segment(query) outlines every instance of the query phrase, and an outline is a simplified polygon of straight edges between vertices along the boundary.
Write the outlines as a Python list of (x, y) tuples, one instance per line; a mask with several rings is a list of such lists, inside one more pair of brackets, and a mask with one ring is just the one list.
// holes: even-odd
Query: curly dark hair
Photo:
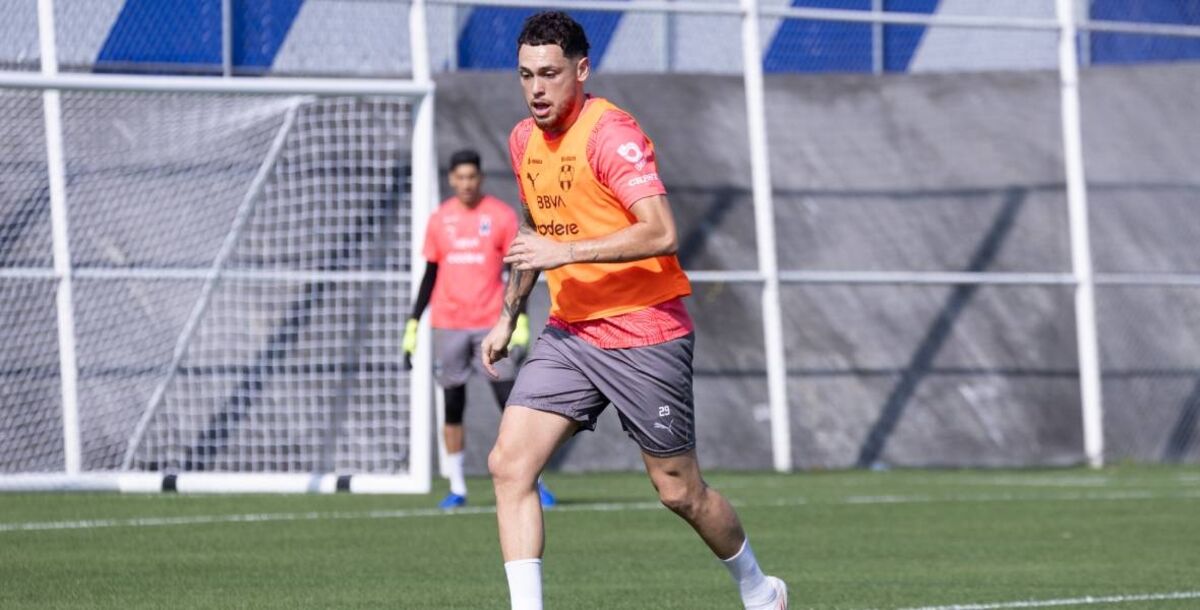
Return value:
[(585, 31), (579, 23), (563, 11), (545, 11), (534, 14), (527, 19), (517, 41), (518, 50), (522, 45), (538, 46), (545, 45), (557, 45), (562, 48), (564, 56), (575, 59), (587, 56), (590, 47)]

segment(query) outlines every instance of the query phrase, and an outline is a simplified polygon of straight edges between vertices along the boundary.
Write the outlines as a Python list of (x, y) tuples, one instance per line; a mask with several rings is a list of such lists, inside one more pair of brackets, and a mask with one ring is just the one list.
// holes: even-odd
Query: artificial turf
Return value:
[[(1073, 600), (1053, 608), (1175, 609), (1200, 608), (1200, 469), (1193, 467), (1122, 467), (1101, 470), (828, 472), (792, 474), (714, 473), (707, 479), (735, 503), (763, 567), (790, 583), (792, 608), (860, 610), (935, 607), (1003, 607), (1002, 602)], [(448, 514), (432, 509), (445, 487), (428, 496), (202, 496), (86, 494), (0, 494), (0, 608), (433, 608), (500, 609), (508, 608), (489, 483), (472, 478), (469, 510)], [(546, 477), (562, 503), (546, 513), (545, 596), (548, 609), (732, 609), (741, 607), (729, 577), (685, 523), (661, 507), (643, 474), (550, 475)], [(1132, 600), (1139, 595), (1175, 595), (1181, 599)]]

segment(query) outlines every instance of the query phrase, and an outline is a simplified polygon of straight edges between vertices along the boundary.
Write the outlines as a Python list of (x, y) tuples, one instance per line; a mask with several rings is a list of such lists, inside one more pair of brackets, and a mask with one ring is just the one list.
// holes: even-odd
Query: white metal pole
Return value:
[[(417, 84), (428, 86), (428, 92), (419, 98), (413, 122), (412, 147), (412, 193), (410, 260), (410, 293), (414, 298), (419, 288), (423, 257), (422, 243), (428, 219), (435, 205), (437, 177), (434, 135), (434, 97), (427, 34), (427, 21), (425, 0), (413, 0), (410, 9), (409, 23), (413, 77)], [(418, 349), (413, 359), (413, 368), (409, 375), (412, 424), (410, 428), (410, 473), (429, 490), (432, 476), (430, 438), (431, 434), (432, 386), (431, 330), (427, 321), (421, 324), (418, 340)]]
[(222, 0), (221, 8), (222, 12), (222, 22), (221, 35), (222, 43), (221, 47), (222, 59), (222, 73), (224, 77), (231, 77), (233, 74), (233, 21), (232, 0)]
[(669, 73), (673, 71), (673, 64), (675, 29), (675, 12), (664, 12), (660, 17), (662, 20), (662, 27), (661, 34), (663, 38), (662, 43), (662, 56), (661, 61), (663, 71)]
[[(1078, 30), (1078, 36), (1079, 40), (1078, 51), (1080, 55), (1079, 60), (1080, 65), (1085, 66), (1091, 66), (1091, 33), (1089, 29)], [(1077, 5), (1077, 19), (1076, 24), (1090, 21), (1091, 6), (1092, 0), (1081, 0)]]
[(448, 65), (446, 69), (450, 71), (458, 71), (460, 58), (459, 57), (458, 40), (464, 25), (462, 16), (464, 12), (459, 5), (452, 5), (450, 9), (452, 13), (451, 21), (451, 25), (447, 32), (449, 56)]
[(1082, 415), (1085, 455), (1090, 467), (1103, 466), (1103, 419), (1101, 381), (1095, 303), (1095, 281), (1091, 254), (1087, 194), (1083, 159), (1078, 60), (1076, 49), (1076, 14), (1074, 0), (1057, 0), (1057, 16), (1061, 26), (1059, 45), (1063, 141), (1073, 269), (1076, 279), (1075, 304), (1082, 404)]
[[(872, 32), (872, 69), (874, 74), (883, 74), (885, 65), (884, 32), (885, 24), (881, 21), (876, 21), (871, 24)], [(872, 0), (872, 12), (874, 17), (880, 17), (884, 12), (884, 0)]]
[(327, 78), (281, 77), (231, 78), (200, 76), (168, 76), (113, 74), (67, 73), (52, 75), (0, 70), (0, 87), (18, 89), (50, 89), (82, 91), (206, 93), (211, 94), (252, 95), (368, 96), (393, 96), (416, 97), (429, 93), (432, 84), (419, 84), (412, 80), (394, 80), (375, 78)]
[(772, 452), (774, 467), (777, 471), (788, 472), (792, 469), (790, 423), (786, 383), (786, 357), (783, 341), (780, 288), (774, 225), (774, 217), (765, 115), (764, 87), (757, 0), (741, 0), (744, 77), (747, 109), (754, 208), (759, 271), (763, 274), (762, 311), (771, 423)]
[[(53, 89), (43, 90), (45, 136), (46, 140), (54, 267), (58, 282), (56, 298), (62, 403), (65, 472), (69, 475), (77, 474), (81, 471), (82, 449), (78, 407), (78, 375), (73, 307), (72, 263), (70, 254), (65, 171), (61, 116), (61, 92)], [(38, 23), (42, 75), (53, 77), (58, 74), (53, 0), (38, 0)]]

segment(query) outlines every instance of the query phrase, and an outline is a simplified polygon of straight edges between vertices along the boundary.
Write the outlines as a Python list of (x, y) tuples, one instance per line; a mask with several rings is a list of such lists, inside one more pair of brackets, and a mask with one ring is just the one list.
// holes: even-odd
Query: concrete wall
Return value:
[[(791, 75), (767, 78), (767, 112), (781, 269), (810, 270), (1070, 272), (1056, 73), (1025, 72), (891, 77)], [(795, 463), (804, 469), (867, 466), (1010, 466), (1078, 463), (1082, 457), (1073, 300), (1070, 287), (821, 286), (787, 285), (783, 297)], [(1110, 260), (1138, 261), (1122, 269), (1194, 271), (1200, 137), (1194, 122), (1198, 67), (1094, 69), (1084, 72), (1086, 153), (1094, 210), (1097, 267), (1113, 271)], [(742, 80), (723, 76), (672, 77), (600, 74), (588, 87), (633, 112), (658, 146), (661, 168), (681, 230), (681, 257), (687, 269), (752, 269), (756, 265)], [(1200, 336), (1187, 321), (1200, 290), (1182, 290), (1104, 288), (1100, 294), (1110, 459), (1168, 460), (1200, 458), (1195, 435)], [(766, 468), (771, 466), (758, 290), (742, 284), (697, 284), (689, 305), (698, 324), (697, 392), (701, 461), (722, 468)], [(438, 130), (441, 157), (463, 145), (482, 150), (489, 191), (515, 203), (515, 185), (507, 165), (506, 135), (523, 113), (519, 88), (510, 74), (449, 74), (438, 80)], [(607, 413), (597, 432), (575, 440), (556, 464), (567, 471), (639, 467), (636, 448)], [(498, 416), (484, 385), (470, 387), (468, 467), (480, 473)], [(534, 317), (544, 316), (545, 296), (537, 297)]]

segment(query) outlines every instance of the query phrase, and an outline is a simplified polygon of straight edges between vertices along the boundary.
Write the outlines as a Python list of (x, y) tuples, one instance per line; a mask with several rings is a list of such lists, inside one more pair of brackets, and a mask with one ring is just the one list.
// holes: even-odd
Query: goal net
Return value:
[[(42, 93), (0, 89), (0, 118), (11, 136), (0, 154), (0, 194), (13, 204), (0, 222), (0, 252), (6, 269), (0, 278), (0, 440), (0, 487), (80, 486), (79, 480), (124, 480), (120, 487), (208, 490), (313, 491), (419, 491), (428, 486), (428, 473), (414, 467), (414, 440), (429, 430), (413, 415), (429, 403), (413, 399), (400, 345), (410, 296), (412, 119), (415, 101), (407, 98), (151, 93), (62, 92), (61, 128), (68, 234), (57, 255), (69, 255), (73, 300), (58, 303)], [(73, 321), (74, 384), (63, 384), (62, 328)], [(73, 450), (83, 479), (67, 476)]]

